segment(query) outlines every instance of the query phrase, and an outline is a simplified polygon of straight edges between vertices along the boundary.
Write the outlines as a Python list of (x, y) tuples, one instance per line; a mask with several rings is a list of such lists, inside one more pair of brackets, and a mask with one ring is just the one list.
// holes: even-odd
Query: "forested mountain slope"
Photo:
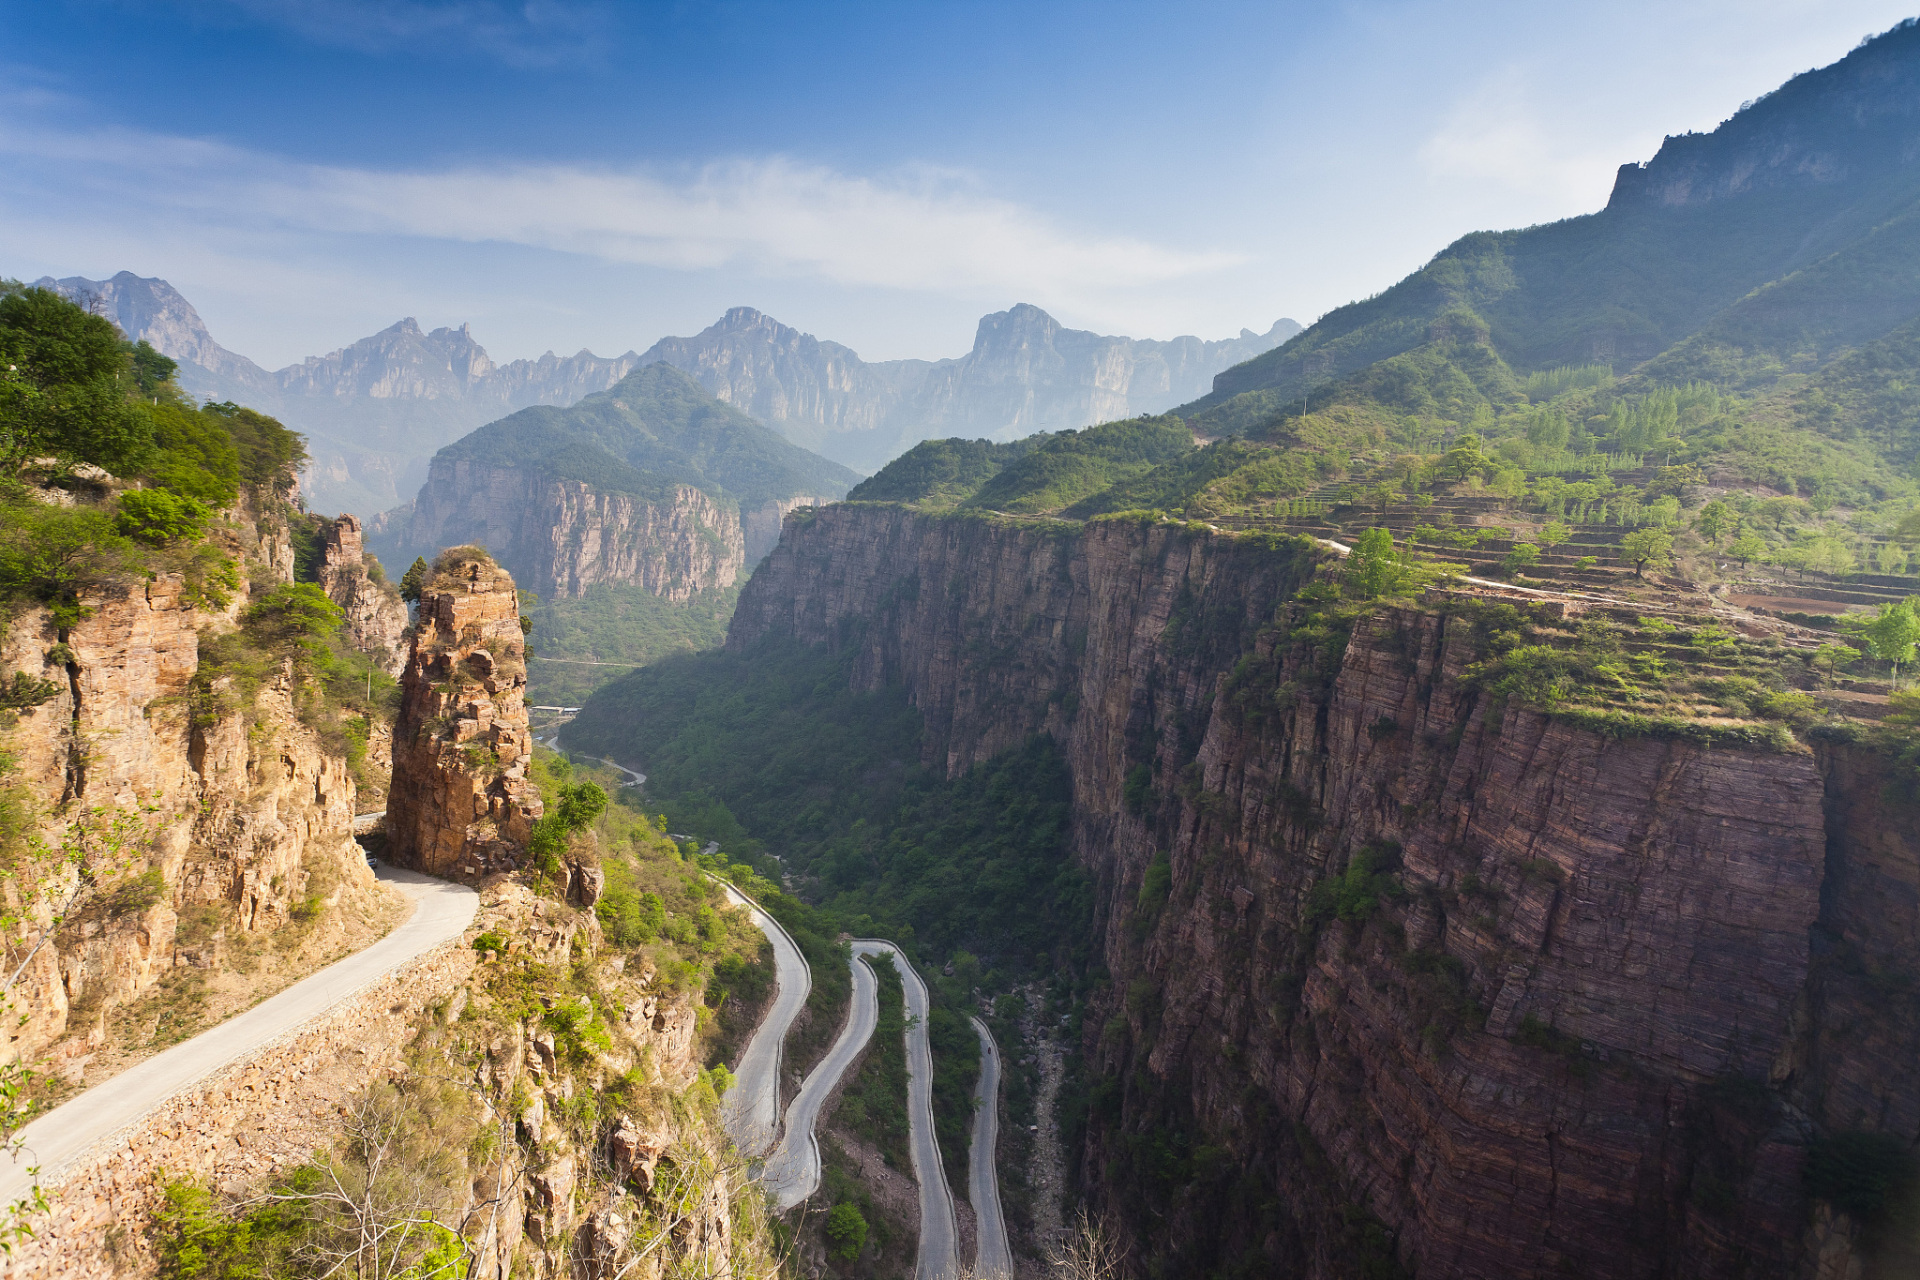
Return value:
[[(1877, 337), (1920, 311), (1911, 210), (1920, 193), (1920, 30), (1904, 24), (1831, 66), (1804, 74), (1748, 106), (1711, 134), (1670, 137), (1650, 163), (1623, 165), (1606, 210), (1544, 226), (1465, 236), (1416, 273), (1378, 296), (1337, 309), (1283, 347), (1219, 375), (1211, 394), (1188, 407), (1199, 413), (1263, 391), (1278, 406), (1307, 390), (1423, 345), (1448, 315), (1469, 312), (1485, 323), (1493, 350), (1522, 373), (1599, 361), (1623, 369), (1691, 339), (1738, 367), (1801, 368), (1841, 346)], [(1714, 366), (1697, 348), (1690, 359), (1663, 366), (1669, 375), (1700, 376)]]

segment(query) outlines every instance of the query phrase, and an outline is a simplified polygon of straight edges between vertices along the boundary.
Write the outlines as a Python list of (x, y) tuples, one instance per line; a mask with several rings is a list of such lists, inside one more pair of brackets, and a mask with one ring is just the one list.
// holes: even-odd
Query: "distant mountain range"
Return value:
[(166, 281), (122, 272), (106, 280), (45, 278), (37, 282), (93, 307), (181, 363), (179, 382), (196, 396), (239, 401), (270, 412), (307, 435), (314, 461), (305, 481), (314, 508), (370, 515), (407, 501), (425, 480), (433, 453), (481, 425), (534, 405), (566, 406), (611, 387), (635, 370), (662, 361), (691, 374), (709, 392), (816, 453), (869, 472), (924, 438), (957, 435), (1001, 440), (1159, 411), (1208, 393), (1216, 373), (1270, 350), (1301, 330), (1292, 319), (1227, 340), (1140, 340), (1065, 329), (1041, 309), (1025, 304), (982, 318), (971, 353), (955, 359), (864, 362), (850, 348), (806, 335), (748, 307), (735, 308), (694, 338), (663, 338), (647, 351), (603, 359), (588, 352), (495, 364), (465, 326), (424, 331), (411, 317), (337, 351), (271, 372), (218, 344), (191, 304)]

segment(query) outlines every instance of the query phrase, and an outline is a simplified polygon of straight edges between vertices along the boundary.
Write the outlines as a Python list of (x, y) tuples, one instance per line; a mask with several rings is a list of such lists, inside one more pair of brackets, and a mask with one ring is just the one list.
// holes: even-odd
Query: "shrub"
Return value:
[(850, 1263), (857, 1259), (865, 1245), (869, 1230), (868, 1224), (855, 1204), (844, 1202), (834, 1207), (827, 1217), (823, 1230), (830, 1247), (830, 1255), (837, 1261)]
[(489, 955), (505, 955), (508, 948), (507, 940), (496, 932), (489, 930), (477, 935), (471, 944), (472, 949), (484, 956)]
[(121, 496), (115, 523), (119, 533), (149, 547), (159, 547), (171, 542), (196, 541), (202, 537), (209, 512), (203, 504), (190, 498), (180, 497), (163, 489), (129, 491)]
[(1310, 921), (1317, 922), (1332, 918), (1355, 922), (1368, 920), (1384, 898), (1397, 896), (1403, 892), (1391, 872), (1398, 862), (1398, 846), (1383, 844), (1368, 844), (1355, 853), (1342, 875), (1325, 879), (1315, 885), (1309, 897), (1308, 914)]
[(607, 891), (596, 905), (595, 910), (609, 941), (616, 946), (633, 947), (653, 942), (666, 929), (667, 917), (664, 901), (659, 894), (653, 892), (637, 893), (623, 888)]
[(104, 582), (125, 569), (134, 558), (134, 546), (117, 532), (113, 519), (99, 510), (24, 503), (6, 508), (0, 520), (0, 601), (45, 604), (53, 614), (56, 625), (69, 628), (88, 614), (78, 601), (81, 593)]

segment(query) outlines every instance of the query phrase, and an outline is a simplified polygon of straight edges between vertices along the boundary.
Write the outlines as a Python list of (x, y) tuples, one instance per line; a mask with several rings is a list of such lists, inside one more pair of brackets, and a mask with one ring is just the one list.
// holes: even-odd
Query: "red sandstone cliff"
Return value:
[[(1920, 1017), (1873, 993), (1920, 961), (1920, 818), (1886, 797), (1877, 759), (1857, 746), (1772, 754), (1645, 738), (1607, 739), (1515, 706), (1500, 713), (1461, 677), (1475, 649), (1470, 618), (1384, 609), (1343, 637), (1308, 622), (1286, 602), (1313, 567), (1307, 547), (1129, 522), (1027, 528), (844, 506), (790, 518), (781, 546), (744, 592), (728, 643), (743, 648), (765, 634), (858, 644), (857, 687), (903, 682), (925, 718), (929, 759), (955, 773), (1043, 729), (1064, 745), (1074, 779), (1073, 847), (1101, 885), (1103, 946), (1113, 982), (1087, 1023), (1093, 1106), (1080, 1164), (1094, 1198), (1134, 1231), (1136, 1255), (1171, 1273), (1345, 1275), (1368, 1259), (1430, 1277), (1835, 1275), (1857, 1266), (1850, 1225), (1806, 1203), (1799, 1176), (1809, 1140), (1824, 1129), (1869, 1128), (1920, 1139)], [(1378, 906), (1343, 919), (1313, 909), (1313, 891), (1365, 856), (1383, 868)], [(1165, 856), (1172, 886), (1164, 907), (1139, 904), (1144, 871)], [(1143, 764), (1152, 774), (1148, 800), (1129, 809), (1124, 780)]]

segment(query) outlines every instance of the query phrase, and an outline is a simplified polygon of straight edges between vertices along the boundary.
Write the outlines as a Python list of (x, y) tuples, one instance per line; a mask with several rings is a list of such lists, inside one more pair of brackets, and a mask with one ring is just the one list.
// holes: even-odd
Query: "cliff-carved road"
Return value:
[(248, 1056), (325, 1013), (398, 968), (461, 935), (475, 917), (479, 898), (472, 889), (402, 869), (383, 868), (379, 876), (415, 901), (410, 918), (370, 946), (306, 978), (243, 1013), (133, 1067), (75, 1097), (28, 1125), (22, 1134), (23, 1151), (13, 1164), (0, 1164), (0, 1203), (14, 1203), (29, 1193), (28, 1167), (39, 1165), (41, 1185), (52, 1187), (90, 1150), (135, 1123), (171, 1097), (231, 1063)]
[(750, 1157), (764, 1156), (774, 1147), (780, 1126), (779, 1083), (783, 1044), (792, 1024), (805, 1004), (811, 989), (810, 967), (788, 932), (757, 904), (732, 885), (721, 882), (730, 902), (746, 910), (753, 922), (769, 940), (774, 951), (776, 987), (775, 998), (742, 1055), (722, 1110), (723, 1124), (738, 1150)]
[(969, 1199), (976, 1213), (977, 1243), (973, 1273), (974, 1280), (1004, 1280), (1014, 1273), (998, 1187), (996, 1163), (998, 1102), (1001, 1062), (997, 1046), (987, 1026), (976, 1016), (970, 1019), (979, 1039), (981, 1054), (969, 1164)]
[[(901, 973), (908, 1024), (906, 1038), (909, 1093), (910, 1154), (919, 1191), (920, 1225), (916, 1280), (958, 1280), (956, 1215), (940, 1156), (932, 1116), (932, 1061), (927, 1026), (930, 1002), (926, 986), (896, 944), (863, 938), (852, 943), (852, 991), (848, 1021), (822, 1061), (814, 1069), (788, 1107), (779, 1144), (766, 1159), (757, 1177), (773, 1198), (777, 1212), (785, 1213), (816, 1192), (822, 1176), (816, 1128), (823, 1105), (871, 1037), (877, 1023), (877, 979), (862, 958), (892, 954)], [(759, 1045), (775, 1028), (771, 1015), (756, 1033), (742, 1060), (742, 1064), (779, 1051)]]

